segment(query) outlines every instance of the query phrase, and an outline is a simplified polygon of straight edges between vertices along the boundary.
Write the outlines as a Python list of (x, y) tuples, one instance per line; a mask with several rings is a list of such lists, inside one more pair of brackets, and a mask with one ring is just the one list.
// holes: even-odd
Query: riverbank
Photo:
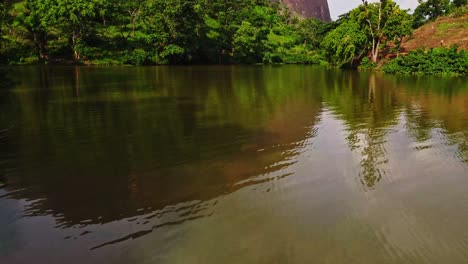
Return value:
[[(393, 1), (388, 1), (359, 6), (335, 21), (328, 23), (314, 19), (306, 19), (289, 12), (286, 6), (276, 5), (268, 1), (255, 3), (244, 0), (235, 5), (223, 2), (207, 3), (200, 0), (194, 0), (183, 4), (167, 1), (154, 6), (151, 1), (143, 1), (138, 8), (138, 18), (134, 16), (130, 27), (127, 12), (96, 4), (103, 11), (116, 11), (115, 16), (98, 16), (94, 7), (78, 4), (73, 7), (91, 16), (80, 18), (88, 22), (66, 20), (74, 14), (55, 7), (67, 4), (59, 0), (48, 0), (42, 4), (34, 2), (20, 1), (7, 8), (9, 19), (0, 42), (0, 64), (99, 65), (232, 65), (255, 64), (314, 64), (363, 70), (381, 70), (388, 73), (419, 74), (465, 75), (468, 62), (466, 55), (468, 28), (467, 6), (457, 8), (453, 3), (434, 23), (428, 18), (413, 32), (416, 17), (400, 7)], [(238, 8), (239, 12), (230, 13), (227, 20), (225, 10)], [(118, 7), (124, 9), (129, 7), (121, 3)], [(458, 49), (451, 47), (457, 45)]]

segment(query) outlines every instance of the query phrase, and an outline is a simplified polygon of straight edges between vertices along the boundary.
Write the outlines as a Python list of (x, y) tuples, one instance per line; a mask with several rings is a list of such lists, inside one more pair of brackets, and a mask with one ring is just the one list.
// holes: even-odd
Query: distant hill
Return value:
[(468, 50), (468, 13), (460, 17), (442, 17), (433, 22), (427, 24), (414, 31), (413, 36), (409, 37), (402, 45), (402, 49), (405, 51), (410, 51), (422, 47), (430, 48), (439, 47), (449, 47), (453, 45), (458, 45), (461, 49)]
[(283, 0), (283, 2), (287, 4), (291, 9), (294, 12), (303, 17), (310, 18), (314, 18), (319, 19), (326, 22), (330, 22), (331, 18), (328, 4), (327, 0)]

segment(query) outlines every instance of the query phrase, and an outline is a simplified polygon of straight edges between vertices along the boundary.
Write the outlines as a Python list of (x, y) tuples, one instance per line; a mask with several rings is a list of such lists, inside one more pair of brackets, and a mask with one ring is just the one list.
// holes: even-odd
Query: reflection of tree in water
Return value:
[[(468, 106), (466, 99), (468, 95), (468, 86), (465, 79), (449, 78), (445, 79), (425, 77), (424, 78), (402, 77), (361, 73), (333, 73), (328, 79), (327, 89), (323, 91), (324, 100), (336, 115), (345, 122), (347, 129), (347, 140), (351, 151), (359, 153), (361, 170), (359, 177), (365, 189), (372, 189), (385, 175), (385, 165), (388, 161), (385, 145), (387, 136), (395, 124), (399, 121), (399, 117), (403, 115), (407, 132), (420, 144), (434, 138), (434, 133), (442, 139), (434, 144), (449, 144), (457, 148), (452, 152), (456, 158), (465, 162), (468, 160)], [(420, 146), (423, 151), (426, 146)], [(364, 78), (367, 74), (369, 78)]]
[[(366, 188), (372, 189), (382, 178), (385, 171), (382, 166), (388, 162), (385, 146), (386, 141), (385, 138), (389, 132), (389, 127), (396, 124), (398, 113), (395, 109), (395, 107), (392, 94), (384, 94), (388, 91), (382, 91), (382, 89), (387, 89), (379, 79), (379, 84), (377, 84), (377, 78), (375, 74), (369, 75), (368, 96), (368, 102), (370, 110), (370, 115), (367, 119), (367, 127), (357, 133), (361, 133), (363, 138), (361, 148), (362, 160), (360, 164), (362, 169), (360, 175), (361, 181)], [(381, 91), (383, 94), (377, 94)]]
[[(0, 149), (7, 150), (8, 148), (6, 141), (7, 136), (10, 134), (12, 129), (15, 125), (15, 117), (11, 114), (13, 109), (12, 105), (14, 100), (11, 94), (10, 95), (10, 90), (14, 85), (13, 81), (8, 77), (8, 70), (0, 68)], [(6, 183), (5, 176), (2, 171), (3, 163), (3, 158), (0, 154), (0, 189)]]
[(433, 121), (429, 117), (427, 112), (422, 110), (418, 106), (412, 105), (408, 105), (405, 111), (406, 123), (406, 127), (410, 135), (414, 137), (417, 142), (423, 142), (431, 138), (431, 131), (435, 125)]
[(366, 74), (353, 73), (344, 75), (337, 74), (342, 78), (335, 78), (330, 80), (329, 87), (333, 87), (325, 92), (325, 100), (335, 114), (346, 123), (347, 131), (347, 139), (350, 150), (360, 155), (360, 170), (359, 177), (365, 189), (373, 189), (379, 181), (381, 181), (385, 173), (384, 165), (388, 162), (387, 154), (385, 149), (386, 137), (390, 131), (390, 127), (397, 123), (399, 114), (398, 103), (394, 90), (383, 81), (384, 80), (375, 74), (370, 74), (368, 78), (364, 78)]
[(360, 163), (362, 169), (361, 170), (360, 176), (362, 184), (367, 188), (372, 189), (382, 178), (384, 170), (379, 168), (388, 161), (386, 157), (385, 141), (383, 141), (387, 133), (383, 130), (377, 131), (373, 129), (369, 129), (368, 131), (364, 131), (360, 132), (365, 135), (365, 139), (363, 139), (363, 145), (361, 148), (362, 161)]
[[(173, 71), (166, 68), (131, 68), (136, 74), (124, 72), (129, 80), (118, 80), (117, 85), (109, 84), (109, 75), (98, 71), (89, 73), (87, 69), (54, 70), (45, 77), (43, 72), (29, 81), (37, 85), (46, 84), (51, 89), (40, 89), (15, 95), (23, 126), (15, 129), (14, 137), (8, 139), (15, 157), (7, 166), (17, 168), (7, 176), (11, 198), (35, 200), (27, 210), (30, 215), (55, 215), (59, 225), (68, 226), (83, 223), (103, 223), (156, 211), (171, 205), (192, 201), (199, 201), (184, 207), (180, 214), (197, 210), (200, 203), (257, 182), (249, 178), (277, 171), (289, 165), (299, 142), (308, 137), (308, 130), (321, 105), (298, 89), (308, 87), (286, 72), (278, 83), (268, 76), (279, 76), (261, 68), (230, 71), (226, 68), (213, 68), (208, 71), (195, 68), (179, 68)], [(116, 79), (123, 75), (114, 72)], [(297, 113), (309, 113), (294, 116)]]
[(405, 109), (406, 127), (409, 133), (419, 145), (416, 149), (421, 150), (434, 147), (455, 146), (454, 156), (465, 163), (468, 159), (468, 106), (467, 102), (468, 94), (468, 86), (465, 78), (448, 78), (425, 76), (417, 78), (388, 78), (396, 83), (394, 84), (405, 89)]
[(1, 121), (5, 121), (4, 120), (5, 111), (1, 111), (6, 105), (10, 104), (12, 99), (7, 90), (11, 88), (15, 85), (9, 76), (9, 72), (7, 69), (1, 68), (0, 69), (0, 119), (0, 128), (0, 132), (6, 129), (6, 128), (5, 124)]
[(0, 89), (4, 89), (11, 88), (13, 85), (14, 84), (10, 77), (8, 76), (9, 70), (8, 70), (4, 68), (0, 68)]
[(449, 140), (453, 143), (452, 144), (456, 145), (458, 150), (456, 154), (459, 159), (467, 163), (468, 163), (468, 132), (466, 129), (465, 131), (448, 135)]
[[(11, 115), (13, 98), (9, 92), (10, 89), (14, 87), (14, 83), (8, 76), (9, 71), (5, 69), (0, 68), (0, 196), (4, 194), (3, 190), (8, 187), (7, 184), (7, 173), (9, 172), (5, 165), (5, 164), (9, 158), (9, 153), (14, 152), (13, 146), (8, 143), (7, 139), (15, 125), (14, 117)], [(19, 238), (18, 225), (15, 218), (17, 214), (15, 205), (16, 201), (11, 202), (2, 202), (0, 205), (0, 259), (4, 256), (6, 256), (18, 246)]]
[[(105, 223), (118, 219), (137, 216), (189, 201), (199, 201), (185, 206), (181, 214), (199, 210), (200, 202), (210, 200), (248, 185), (272, 179), (252, 176), (265, 175), (285, 168), (293, 162), (302, 141), (313, 134), (308, 133), (322, 107), (322, 101), (345, 123), (348, 147), (360, 158), (359, 178), (365, 189), (373, 189), (385, 176), (386, 153), (385, 141), (391, 127), (396, 123), (407, 98), (405, 93), (399, 93), (397, 86), (377, 75), (351, 72), (314, 71), (307, 67), (287, 68), (180, 68), (175, 70), (167, 68), (129, 68), (94, 71), (87, 69), (55, 68), (30, 76), (28, 85), (45, 88), (13, 94), (14, 103), (0, 104), (8, 117), (21, 119), (23, 125), (14, 129), (12, 136), (0, 143), (1, 160), (8, 163), (0, 166), (10, 170), (5, 176), (12, 198), (35, 200), (28, 212), (32, 215), (56, 215), (59, 223), (66, 226), (82, 223)], [(443, 99), (437, 110), (425, 111), (426, 115), (406, 121), (417, 130), (430, 124), (426, 119), (443, 121), (453, 141), (466, 142), (467, 123), (457, 116), (436, 112), (447, 108), (463, 106), (462, 102), (449, 104)], [(415, 98), (420, 105), (426, 104), (422, 98)]]

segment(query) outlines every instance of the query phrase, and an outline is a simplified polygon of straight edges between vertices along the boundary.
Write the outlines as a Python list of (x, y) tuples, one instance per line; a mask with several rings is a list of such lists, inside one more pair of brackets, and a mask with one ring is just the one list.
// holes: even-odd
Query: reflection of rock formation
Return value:
[(331, 21), (331, 17), (327, 0), (283, 0), (295, 13), (299, 14), (304, 17), (311, 18), (315, 18), (319, 19), (323, 21)]

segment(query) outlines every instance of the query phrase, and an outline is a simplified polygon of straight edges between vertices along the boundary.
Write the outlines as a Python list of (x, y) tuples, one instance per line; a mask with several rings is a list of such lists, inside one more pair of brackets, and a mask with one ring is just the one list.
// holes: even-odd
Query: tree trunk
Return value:
[(45, 42), (44, 32), (40, 31), (39, 32), (35, 31), (33, 31), (33, 40), (37, 55), (38, 61), (42, 63), (44, 60)]
[(371, 55), (371, 60), (373, 63), (377, 63), (379, 54), (380, 44), (380, 40), (378, 41), (373, 40), (373, 43)]
[(136, 23), (139, 13), (139, 9), (134, 9), (132, 10), (128, 10), (129, 15), (130, 13), (132, 28), (132, 36), (135, 37), (136, 33)]
[(74, 59), (76, 60), (80, 60), (80, 56), (79, 52), (77, 48), (77, 44), (79, 35), (76, 30), (73, 30), (72, 39), (72, 47), (74, 55)]
[(34, 32), (33, 35), (33, 41), (36, 48), (37, 56), (38, 61), (41, 62), (41, 57), (42, 57), (41, 53), (40, 46), (38, 39), (37, 33)]

